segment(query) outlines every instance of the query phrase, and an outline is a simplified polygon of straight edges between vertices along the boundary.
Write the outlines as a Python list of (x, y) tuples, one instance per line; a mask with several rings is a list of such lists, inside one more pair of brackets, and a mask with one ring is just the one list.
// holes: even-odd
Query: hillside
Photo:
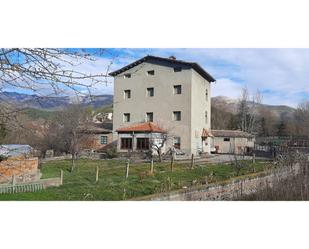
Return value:
[(91, 106), (96, 109), (103, 106), (107, 106), (112, 104), (113, 100), (113, 95), (100, 95), (80, 97), (78, 99), (67, 96), (46, 97), (35, 95), (31, 95), (19, 93), (11, 92), (2, 92), (0, 95), (0, 103), (2, 102), (8, 103), (21, 108), (26, 108), (44, 110), (58, 110), (67, 106), (70, 104), (78, 102), (82, 104), (84, 107)]
[[(238, 101), (237, 99), (233, 99), (223, 96), (212, 97), (212, 106), (219, 110), (224, 110), (224, 111), (229, 113), (236, 114), (237, 111)], [(295, 110), (294, 108), (288, 106), (282, 105), (271, 105), (261, 104), (261, 106), (267, 109), (273, 113), (275, 117), (279, 118), (279, 117), (283, 116), (287, 117), (291, 117)]]

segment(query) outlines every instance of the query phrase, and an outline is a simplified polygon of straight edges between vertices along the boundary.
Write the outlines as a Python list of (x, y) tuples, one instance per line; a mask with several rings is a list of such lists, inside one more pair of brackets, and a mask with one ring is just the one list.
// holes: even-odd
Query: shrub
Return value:
[(111, 147), (106, 150), (106, 154), (107, 158), (113, 158), (117, 157), (117, 147), (115, 146), (113, 146)]

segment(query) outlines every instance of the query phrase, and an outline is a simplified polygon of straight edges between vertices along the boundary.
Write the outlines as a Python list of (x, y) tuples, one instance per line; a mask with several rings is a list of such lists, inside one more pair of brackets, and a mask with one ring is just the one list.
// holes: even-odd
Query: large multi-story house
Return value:
[(211, 106), (211, 83), (216, 80), (200, 66), (196, 63), (189, 62), (178, 60), (174, 57), (164, 58), (152, 56), (146, 56), (110, 74), (114, 79), (113, 127), (114, 140), (118, 140), (118, 152), (130, 150), (145, 150), (149, 148), (149, 144), (150, 134), (158, 138), (164, 133), (170, 138), (166, 142), (165, 149), (173, 147), (187, 154), (196, 154), (201, 152), (210, 153)]

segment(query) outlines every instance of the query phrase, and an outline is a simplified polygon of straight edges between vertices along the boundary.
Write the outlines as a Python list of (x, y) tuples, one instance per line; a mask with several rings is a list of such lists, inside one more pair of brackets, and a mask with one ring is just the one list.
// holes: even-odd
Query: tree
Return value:
[(152, 134), (151, 135), (149, 143), (150, 152), (151, 156), (153, 155), (153, 151), (155, 151), (158, 156), (159, 163), (160, 162), (162, 162), (163, 150), (171, 139), (173, 139), (174, 136), (172, 132), (173, 128), (162, 124), (163, 123), (157, 122), (156, 125), (158, 127), (165, 132), (160, 133), (156, 133)]
[(257, 131), (258, 128), (257, 125), (258, 107), (260, 106), (262, 98), (261, 94), (258, 90), (253, 96), (251, 100), (250, 101), (250, 96), (249, 91), (247, 88), (243, 88), (242, 90), (240, 99), (238, 105), (237, 117), (238, 123), (238, 128), (243, 131), (251, 133)]
[(276, 131), (276, 118), (272, 112), (268, 109), (264, 107), (260, 107), (259, 110), (259, 117), (260, 127), (259, 134), (262, 136), (268, 136), (275, 135)]
[(85, 134), (79, 131), (87, 128), (89, 117), (88, 118), (89, 113), (79, 104), (76, 104), (70, 106), (65, 110), (61, 112), (58, 117), (58, 122), (61, 127), (61, 135), (58, 141), (62, 144), (64, 151), (72, 155), (71, 166), (71, 172), (76, 168), (76, 161), (79, 156), (81, 148), (80, 149), (81, 140), (84, 139)]
[(302, 101), (298, 106), (294, 114), (295, 121), (296, 125), (296, 131), (297, 135), (306, 136), (308, 136), (309, 132), (309, 101)]
[[(104, 54), (105, 50), (98, 49), (96, 53), (89, 54), (85, 49), (68, 49), (46, 48), (0, 48), (0, 93), (7, 90), (14, 91), (25, 91), (34, 93), (42, 99), (42, 97), (49, 97), (53, 95), (61, 95), (71, 93), (76, 95), (87, 94), (91, 95), (91, 88), (98, 84), (107, 83), (108, 72), (113, 61), (113, 58), (102, 74), (93, 74), (83, 71), (80, 66), (87, 61), (96, 61), (96, 55)], [(10, 119), (14, 119), (15, 113), (20, 112), (20, 108), (5, 103), (6, 107), (4, 109), (1, 105), (0, 112), (0, 125), (6, 125)]]

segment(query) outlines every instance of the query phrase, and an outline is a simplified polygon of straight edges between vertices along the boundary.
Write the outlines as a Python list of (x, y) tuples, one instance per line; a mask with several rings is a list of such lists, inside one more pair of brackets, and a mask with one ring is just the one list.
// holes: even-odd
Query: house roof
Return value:
[(31, 153), (32, 149), (33, 148), (29, 145), (13, 144), (8, 144), (4, 145), (0, 145), (0, 155), (2, 156), (15, 157), (24, 155), (28, 155)]
[(125, 127), (120, 128), (115, 131), (119, 133), (132, 132), (149, 132), (164, 133), (165, 131), (157, 125), (151, 122), (144, 122), (146, 123), (141, 123), (135, 124)]
[(242, 137), (247, 138), (254, 137), (253, 135), (247, 132), (239, 131), (241, 130), (213, 130), (211, 131), (215, 138), (216, 137)]
[(205, 138), (209, 137), (213, 137), (213, 135), (210, 130), (208, 130), (204, 128), (202, 132), (202, 137)]
[(190, 62), (179, 60), (177, 60), (173, 58), (166, 58), (148, 55), (144, 57), (120, 69), (113, 72), (109, 73), (110, 76), (115, 76), (132, 68), (144, 62), (156, 62), (154, 61), (168, 62), (176, 65), (183, 65), (188, 66), (192, 68), (197, 72), (204, 78), (210, 82), (215, 82), (216, 80), (206, 71), (198, 64), (194, 62)]

